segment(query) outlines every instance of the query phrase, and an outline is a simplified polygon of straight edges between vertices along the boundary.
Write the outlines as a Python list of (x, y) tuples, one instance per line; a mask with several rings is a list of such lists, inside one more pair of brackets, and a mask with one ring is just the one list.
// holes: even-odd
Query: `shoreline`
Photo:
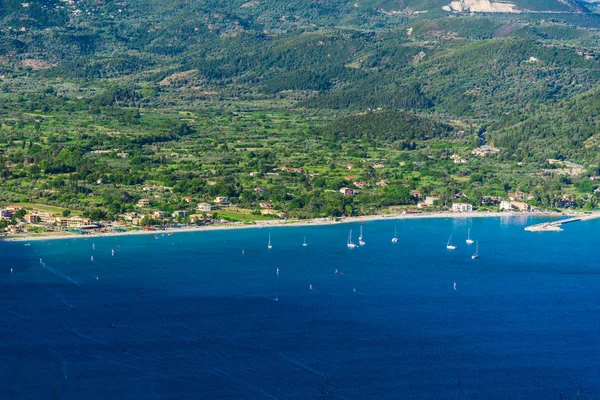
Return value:
[(432, 212), (417, 214), (384, 214), (350, 217), (342, 217), (336, 220), (326, 218), (282, 220), (260, 221), (253, 224), (235, 223), (216, 224), (204, 226), (187, 226), (179, 228), (146, 231), (142, 229), (133, 231), (119, 232), (90, 233), (85, 235), (67, 234), (54, 232), (50, 232), (33, 236), (24, 235), (3, 237), (0, 240), (10, 242), (57, 240), (69, 240), (109, 237), (148, 235), (154, 235), (168, 233), (182, 233), (226, 230), (249, 229), (259, 229), (269, 227), (293, 227), (322, 226), (342, 224), (388, 220), (420, 219), (479, 218), (523, 218), (535, 216), (552, 217), (560, 217), (565, 214), (554, 212), (466, 212), (462, 213), (446, 212)]

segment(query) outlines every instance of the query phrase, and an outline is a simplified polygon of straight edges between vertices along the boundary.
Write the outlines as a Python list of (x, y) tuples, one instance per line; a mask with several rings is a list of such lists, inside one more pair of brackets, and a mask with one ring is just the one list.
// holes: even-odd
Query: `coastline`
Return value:
[(350, 217), (344, 217), (334, 220), (327, 218), (303, 219), (292, 219), (260, 221), (253, 224), (246, 224), (241, 222), (217, 224), (205, 226), (190, 226), (160, 230), (147, 231), (142, 229), (133, 231), (119, 232), (90, 233), (85, 235), (70, 234), (62, 232), (49, 232), (44, 234), (7, 236), (0, 239), (9, 242), (87, 239), (97, 237), (108, 237), (142, 235), (154, 235), (166, 233), (183, 233), (222, 230), (253, 229), (259, 229), (267, 227), (294, 227), (319, 226), (387, 220), (421, 219), (458, 218), (523, 218), (535, 216), (554, 217), (562, 217), (563, 213), (553, 212), (465, 212), (461, 213), (447, 212), (431, 212), (416, 214), (384, 214)]

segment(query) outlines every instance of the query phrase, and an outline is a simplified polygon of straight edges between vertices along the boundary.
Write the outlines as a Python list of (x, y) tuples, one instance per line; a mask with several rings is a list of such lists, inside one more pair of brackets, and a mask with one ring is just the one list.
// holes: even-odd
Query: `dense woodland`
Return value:
[[(600, 123), (600, 18), (593, 5), (566, 1), (522, 0), (516, 4), (535, 13), (471, 15), (447, 13), (438, 0), (365, 0), (351, 4), (340, 1), (157, 1), (21, 1), (0, 0), (0, 203), (46, 204), (104, 219), (139, 209), (137, 202), (144, 197), (151, 200), (150, 210), (193, 209), (198, 202), (209, 202), (217, 196), (227, 196), (236, 211), (218, 211), (230, 219), (259, 218), (261, 201), (290, 217), (336, 216), (375, 213), (395, 207), (414, 208), (419, 199), (409, 191), (418, 191), (422, 197), (439, 193), (439, 207), (448, 206), (459, 192), (483, 210), (482, 196), (500, 196), (519, 190), (530, 194), (530, 204), (544, 208), (596, 208), (599, 169)], [(564, 160), (584, 165), (586, 172), (578, 175), (554, 174), (546, 159)], [(472, 149), (488, 144), (500, 149), (497, 155), (473, 156)], [(352, 197), (339, 193), (342, 187), (357, 190)]]

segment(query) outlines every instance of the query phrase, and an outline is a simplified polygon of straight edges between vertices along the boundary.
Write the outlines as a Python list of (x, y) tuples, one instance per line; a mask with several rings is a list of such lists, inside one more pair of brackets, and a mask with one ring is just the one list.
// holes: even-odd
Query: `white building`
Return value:
[(196, 208), (198, 211), (202, 211), (206, 212), (211, 211), (212, 208), (210, 204), (206, 203), (199, 203)]
[(500, 210), (512, 211), (513, 208), (511, 202), (509, 201), (501, 201), (499, 206)]
[(471, 212), (473, 211), (473, 207), (472, 204), (462, 203), (453, 203), (452, 208), (453, 211), (456, 212)]

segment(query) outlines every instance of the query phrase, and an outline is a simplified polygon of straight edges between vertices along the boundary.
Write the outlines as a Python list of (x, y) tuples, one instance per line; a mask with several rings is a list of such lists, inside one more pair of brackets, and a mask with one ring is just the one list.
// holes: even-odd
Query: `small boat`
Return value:
[(359, 240), (359, 244), (360, 246), (364, 246), (366, 243), (363, 239), (362, 228), (362, 224), (360, 227), (360, 235), (358, 239)]
[(391, 243), (396, 243), (398, 242), (397, 233), (397, 228), (395, 225), (395, 231), (394, 236), (391, 241), (393, 242)]
[(91, 261), (94, 261), (94, 257), (92, 255), (91, 257)]
[(352, 242), (352, 230), (350, 230), (350, 231), (347, 243), (347, 247), (351, 249), (355, 248), (358, 246)]
[(447, 244), (447, 249), (451, 250), (455, 250), (457, 247), (451, 243), (452, 236), (451, 234)]
[(93, 244), (92, 247), (92, 249), (95, 249), (95, 244)]
[(305, 236), (304, 238), (303, 247), (307, 247), (306, 238)]
[(474, 240), (471, 239), (470, 234), (470, 227), (468, 230), (468, 238), (466, 239), (466, 243), (469, 244), (469, 245), (474, 243)]
[(111, 254), (113, 257), (115, 253), (114, 249), (112, 249)]
[(479, 258), (480, 257), (478, 253), (478, 241), (476, 244), (476, 250), (475, 254), (474, 254), (470, 257), (474, 260)]
[(278, 296), (275, 296), (276, 297), (272, 300), (277, 301), (278, 301)]
[(12, 274), (14, 272), (12, 267), (11, 269), (10, 267), (10, 273)]
[(23, 246), (27, 247), (30, 246), (30, 243), (27, 243)]
[(279, 269), (277, 266), (276, 270), (276, 274), (279, 275)]
[(457, 288), (457, 285), (455, 281), (453, 284), (453, 288), (456, 292)]
[(268, 245), (268, 249), (272, 249), (272, 246), (270, 238), (270, 232), (269, 234)]
[(313, 286), (311, 283), (309, 286), (309, 290), (313, 290)]

